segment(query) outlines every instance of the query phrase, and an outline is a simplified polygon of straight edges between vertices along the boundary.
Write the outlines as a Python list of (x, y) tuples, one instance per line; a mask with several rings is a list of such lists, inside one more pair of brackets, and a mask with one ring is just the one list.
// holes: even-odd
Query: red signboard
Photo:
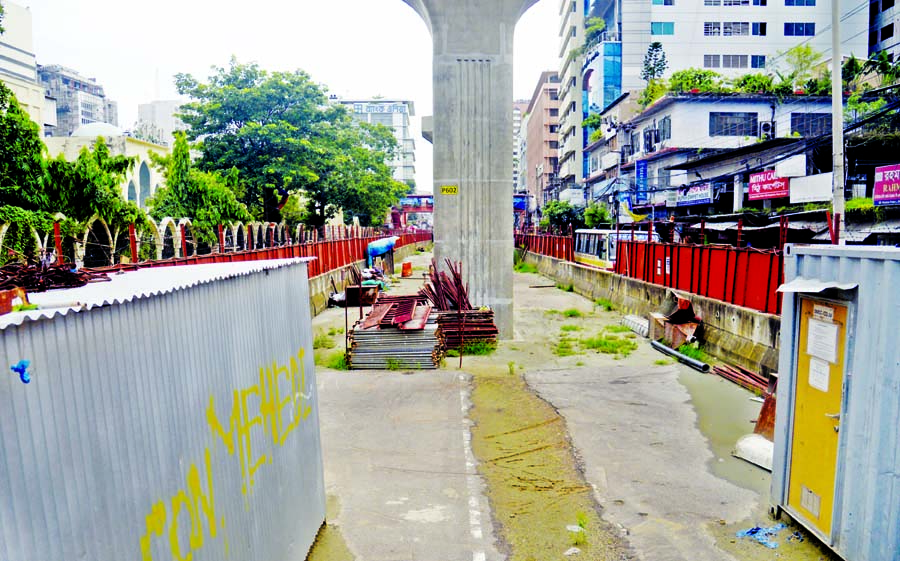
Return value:
[(749, 200), (759, 200), (786, 197), (790, 196), (789, 183), (789, 179), (776, 177), (776, 172), (773, 170), (750, 174), (749, 191)]
[(895, 205), (900, 204), (900, 165), (889, 165), (891, 166), (875, 167), (875, 174), (874, 192), (873, 196), (875, 206)]

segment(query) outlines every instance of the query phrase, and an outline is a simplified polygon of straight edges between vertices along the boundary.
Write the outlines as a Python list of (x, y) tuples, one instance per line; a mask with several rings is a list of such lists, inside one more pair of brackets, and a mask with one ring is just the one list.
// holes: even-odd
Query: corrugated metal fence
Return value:
[[(16, 323), (1, 322), (3, 371), (0, 380), (0, 557), (3, 561), (122, 560), (303, 560), (324, 518), (324, 493), (306, 264), (294, 261), (273, 263), (228, 264), (146, 270), (116, 276), (111, 283), (83, 288), (113, 291), (124, 278), (165, 279), (178, 274), (181, 281), (136, 293), (127, 301)], [(23, 366), (25, 360), (32, 381), (25, 385), (9, 366)], [(219, 280), (192, 278), (209, 267), (222, 269)], [(73, 291), (72, 300), (83, 298)]]
[(721, 246), (673, 244), (621, 241), (617, 244), (615, 272), (625, 276), (772, 314), (779, 314), (781, 310), (781, 295), (777, 291), (783, 276), (783, 255), (779, 252)]
[(515, 247), (524, 249), (528, 251), (553, 258), (571, 261), (574, 260), (574, 245), (572, 236), (541, 234), (531, 234), (515, 233)]

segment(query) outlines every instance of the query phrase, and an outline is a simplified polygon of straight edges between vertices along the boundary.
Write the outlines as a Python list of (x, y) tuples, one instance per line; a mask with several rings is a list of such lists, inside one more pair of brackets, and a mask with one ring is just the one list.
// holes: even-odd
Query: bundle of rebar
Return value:
[[(349, 361), (351, 369), (386, 369), (390, 370), (407, 369), (437, 369), (443, 356), (444, 343), (436, 314), (430, 312), (430, 305), (420, 309), (428, 314), (421, 329), (402, 329), (398, 326), (384, 327), (379, 323), (365, 328), (366, 322), (359, 323), (350, 333)], [(394, 303), (381, 305), (393, 307)]]
[(769, 388), (769, 380), (763, 376), (759, 374), (738, 366), (721, 365), (714, 367), (714, 372), (720, 376), (749, 390), (761, 394), (767, 392)]
[(468, 296), (468, 288), (462, 277), (462, 263), (454, 264), (450, 259), (446, 259), (446, 264), (450, 274), (444, 271), (438, 271), (436, 260), (432, 260), (425, 286), (420, 290), (420, 294), (428, 298), (433, 304), (435, 309), (440, 311), (459, 310), (471, 310), (472, 306)]
[(54, 289), (81, 287), (89, 283), (110, 281), (110, 279), (105, 273), (91, 272), (83, 270), (73, 271), (69, 265), (60, 265), (38, 266), (15, 264), (11, 264), (0, 268), (0, 290), (15, 288), (22, 288), (29, 292), (42, 292)]
[(490, 310), (467, 310), (463, 311), (447, 311), (438, 313), (438, 322), (444, 339), (445, 349), (462, 349), (466, 346), (484, 344), (495, 346), (497, 342), (498, 330), (494, 322), (494, 313)]

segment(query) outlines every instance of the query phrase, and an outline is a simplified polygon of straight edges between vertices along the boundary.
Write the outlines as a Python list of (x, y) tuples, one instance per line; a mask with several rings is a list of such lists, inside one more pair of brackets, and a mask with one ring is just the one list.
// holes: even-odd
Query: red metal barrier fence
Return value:
[(782, 281), (784, 266), (783, 255), (779, 252), (721, 246), (693, 245), (620, 241), (617, 248), (616, 273), (629, 277), (772, 314), (780, 314), (782, 299), (777, 290)]
[(515, 246), (542, 255), (558, 259), (570, 261), (574, 261), (574, 239), (570, 236), (536, 234), (525, 234), (517, 233), (515, 236)]
[[(366, 259), (366, 250), (369, 243), (388, 236), (365, 236), (340, 239), (328, 239), (319, 241), (278, 246), (260, 249), (207, 254), (173, 259), (147, 261), (94, 269), (92, 270), (133, 270), (144, 268), (234, 262), (305, 257), (317, 258), (309, 263), (309, 278), (314, 277)], [(394, 234), (400, 238), (395, 245), (395, 249), (409, 244), (432, 241), (432, 232)]]

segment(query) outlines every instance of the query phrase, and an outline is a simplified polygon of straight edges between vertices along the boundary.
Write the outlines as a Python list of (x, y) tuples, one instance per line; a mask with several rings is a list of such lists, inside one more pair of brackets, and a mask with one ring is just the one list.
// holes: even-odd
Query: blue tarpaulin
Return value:
[(378, 256), (383, 255), (393, 250), (396, 242), (400, 238), (396, 236), (382, 239), (369, 243), (367, 247), (367, 262), (368, 266), (371, 266), (374, 258)]

